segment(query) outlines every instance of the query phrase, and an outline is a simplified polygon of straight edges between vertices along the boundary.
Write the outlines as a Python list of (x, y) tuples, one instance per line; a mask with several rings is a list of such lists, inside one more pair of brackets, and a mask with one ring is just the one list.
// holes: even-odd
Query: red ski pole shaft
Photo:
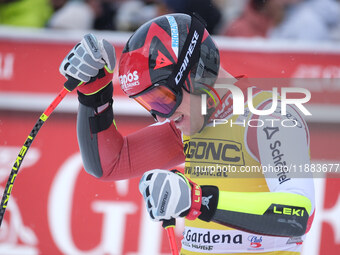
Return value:
[(175, 225), (176, 223), (174, 218), (173, 218), (169, 220), (164, 220), (162, 226), (166, 231), (167, 233), (169, 242), (172, 255), (179, 255), (178, 249), (177, 247), (176, 240), (174, 232)]
[(21, 165), (30, 147), (38, 132), (50, 115), (59, 104), (63, 100), (65, 96), (80, 84), (81, 82), (69, 76), (68, 79), (65, 83), (63, 88), (56, 97), (53, 101), (46, 109), (40, 117), (31, 131), (24, 144), (19, 152), (14, 164), (11, 170), (1, 201), (0, 210), (0, 226), (1, 226), (10, 196), (13, 189), (14, 182), (16, 178)]

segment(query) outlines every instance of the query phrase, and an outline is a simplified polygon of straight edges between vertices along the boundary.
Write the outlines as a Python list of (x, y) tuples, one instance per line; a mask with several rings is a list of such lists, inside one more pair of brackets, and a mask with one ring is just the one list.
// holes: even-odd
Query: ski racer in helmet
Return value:
[[(247, 132), (253, 132), (243, 128), (233, 127), (227, 128), (220, 124), (217, 128), (207, 125), (212, 115), (222, 118), (226, 116), (236, 121), (239, 116), (223, 115), (227, 112), (222, 101), (226, 101), (228, 91), (213, 89), (219, 74), (223, 73), (227, 77), (226, 81), (241, 85), (237, 80), (219, 70), (220, 63), (218, 50), (212, 39), (198, 18), (179, 14), (162, 16), (144, 24), (131, 36), (124, 49), (119, 66), (119, 71), (121, 87), (128, 96), (134, 99), (161, 122), (167, 119), (174, 122), (175, 126), (181, 131), (186, 156), (185, 163), (185, 176), (202, 185), (202, 191), (198, 191), (197, 186), (190, 184), (192, 200), (190, 205), (184, 194), (191, 194), (177, 184), (181, 181), (181, 173), (180, 177), (162, 170), (152, 170), (144, 174), (139, 186), (145, 200), (150, 217), (155, 220), (169, 219), (185, 215), (187, 220), (184, 240), (182, 254), (195, 254), (211, 246), (200, 248), (196, 241), (189, 238), (191, 233), (203, 234), (208, 233), (219, 233), (220, 227), (189, 222), (197, 217), (203, 221), (211, 221), (230, 226), (259, 234), (276, 235), (284, 236), (294, 234), (303, 235), (312, 218), (306, 217), (303, 221), (299, 221), (300, 226), (305, 225), (306, 229), (295, 233), (281, 229), (280, 220), (272, 218), (251, 227), (253, 221), (257, 221), (256, 217), (241, 215), (235, 217), (222, 212), (220, 219), (217, 212), (210, 208), (218, 208), (217, 202), (222, 208), (223, 201), (216, 202), (217, 192), (222, 197), (223, 189), (229, 190), (234, 185), (238, 186), (232, 177), (227, 180), (222, 178), (218, 180), (199, 178), (200, 172), (194, 174), (194, 170), (203, 166), (208, 167), (211, 162), (218, 163), (218, 151), (222, 151), (222, 143), (209, 157), (209, 150), (213, 151), (212, 144), (216, 141), (239, 141), (244, 147), (253, 146), (244, 142), (248, 136)], [(208, 108), (209, 112), (203, 117), (200, 111), (200, 94), (213, 92), (218, 97), (220, 102), (216, 106)], [(227, 157), (228, 152), (242, 150), (233, 144), (224, 145), (224, 156), (226, 164), (244, 164), (238, 161), (244, 156)], [(298, 196), (285, 194), (286, 199), (291, 199), (309, 210), (309, 215), (313, 210), (310, 200)], [(223, 247), (220, 251), (217, 244), (213, 249), (218, 253), (230, 254), (232, 249), (245, 252), (250, 249), (236, 245), (227, 252)], [(262, 193), (271, 201), (264, 207), (272, 208), (274, 201), (278, 201), (277, 194)], [(258, 106), (263, 104), (267, 106), (271, 99), (263, 93), (258, 93), (257, 97), (262, 101)], [(312, 198), (312, 190), (308, 186), (312, 184), (307, 181), (300, 185), (307, 190), (307, 197)], [(256, 156), (252, 158), (249, 153), (246, 165), (257, 165)], [(267, 237), (268, 242), (288, 242), (284, 239)], [(249, 181), (248, 185), (255, 187), (262, 186), (258, 181)], [(193, 201), (204, 201), (209, 204), (208, 209)], [(237, 203), (237, 199), (233, 201), (229, 201), (228, 194), (224, 199), (230, 202), (229, 207)], [(288, 134), (287, 129), (280, 134), (292, 137), (298, 134)], [(267, 184), (270, 188), (278, 184), (267, 180)], [(212, 187), (211, 182), (222, 190), (215, 192)], [(199, 197), (195, 197), (194, 191), (205, 193)], [(298, 251), (296, 244), (289, 248), (293, 251)], [(234, 242), (240, 244), (244, 241), (239, 240)], [(267, 203), (262, 199), (261, 206)], [(286, 185), (293, 189), (292, 183)], [(253, 118), (248, 114), (244, 118)], [(168, 194), (174, 194), (168, 200)], [(304, 136), (304, 131), (297, 136)], [(263, 214), (270, 214), (269, 209)], [(237, 178), (244, 175), (237, 175), (233, 176)], [(253, 195), (249, 195), (246, 200), (250, 199)], [(264, 154), (270, 155), (270, 150)], [(241, 197), (247, 197), (244, 192)], [(176, 204), (174, 197), (179, 200)], [(210, 141), (206, 145), (203, 141)], [(264, 144), (261, 140), (257, 144)], [(281, 231), (272, 231), (277, 228)], [(244, 224), (248, 219), (250, 223)], [(258, 202), (263, 198), (258, 197)]]
[[(257, 116), (248, 111), (244, 115), (232, 114), (230, 101), (232, 97), (230, 92), (214, 91), (214, 85), (224, 70), (219, 68), (219, 54), (216, 46), (198, 18), (182, 14), (169, 14), (155, 19), (140, 27), (129, 39), (121, 57), (119, 67), (119, 79), (124, 92), (143, 106), (160, 121), (124, 137), (114, 124), (114, 117), (112, 105), (112, 79), (114, 63), (114, 53), (108, 42), (96, 40), (95, 36), (86, 36), (63, 61), (61, 73), (77, 77), (85, 83), (78, 87), (79, 107), (77, 125), (78, 140), (85, 170), (100, 180), (110, 181), (143, 176), (139, 188), (145, 200), (150, 217), (155, 220), (186, 217), (181, 255), (211, 254), (241, 254), (262, 253), (268, 255), (299, 255), (302, 243), (312, 223), (314, 212), (314, 187), (312, 178), (298, 178), (284, 168), (277, 172), (242, 172), (247, 166), (261, 170), (261, 166), (300, 165), (310, 164), (308, 127), (295, 108), (289, 107), (289, 116), (281, 115), (280, 110), (271, 115), (278, 120), (292, 121), (292, 117), (300, 123), (299, 127), (287, 128), (281, 126), (279, 121), (266, 122), (266, 116)], [(208, 110), (207, 117), (203, 117), (199, 110), (201, 93), (214, 94), (221, 99)], [(272, 104), (272, 94), (259, 90), (252, 97), (255, 109), (265, 109)], [(261, 121), (266, 124), (260, 127), (241, 124), (251, 120)], [(211, 118), (223, 119), (227, 118), (235, 124), (224, 121), (215, 126), (210, 123)], [(167, 171), (183, 163), (185, 167), (182, 173)], [(233, 171), (205, 171), (217, 167), (231, 167)], [(225, 74), (234, 83), (236, 79)], [(89, 75), (81, 79), (84, 72)]]

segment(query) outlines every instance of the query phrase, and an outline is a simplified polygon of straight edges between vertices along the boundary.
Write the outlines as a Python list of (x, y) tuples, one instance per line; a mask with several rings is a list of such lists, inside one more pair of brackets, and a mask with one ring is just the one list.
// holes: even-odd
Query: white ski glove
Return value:
[[(108, 104), (106, 103), (112, 104), (113, 86), (112, 82), (113, 76), (113, 71), (116, 63), (115, 50), (113, 46), (107, 41), (103, 39), (99, 41), (97, 39), (93, 34), (86, 34), (80, 43), (75, 46), (64, 59), (61, 64), (59, 70), (67, 79), (70, 76), (81, 81), (78, 85), (78, 99), (81, 104), (91, 107), (93, 107), (96, 111), (98, 107)], [(110, 117), (105, 126), (109, 126), (112, 115), (110, 111)], [(98, 118), (98, 124), (103, 127)]]
[(172, 218), (190, 216), (190, 219), (194, 219), (198, 217), (200, 213), (201, 201), (201, 190), (199, 186), (191, 182), (183, 175), (178, 171), (175, 172), (166, 170), (152, 170), (145, 173), (139, 183), (139, 190), (143, 196), (146, 204), (147, 210), (151, 218), (155, 221), (169, 220)]
[(98, 41), (94, 35), (90, 33), (85, 35), (81, 42), (76, 45), (67, 55), (62, 62), (59, 68), (60, 73), (67, 78), (66, 74), (67, 75), (84, 82), (89, 82), (91, 78), (97, 76), (99, 70), (106, 66), (108, 72), (112, 74), (116, 62), (115, 49), (109, 42), (104, 39)]

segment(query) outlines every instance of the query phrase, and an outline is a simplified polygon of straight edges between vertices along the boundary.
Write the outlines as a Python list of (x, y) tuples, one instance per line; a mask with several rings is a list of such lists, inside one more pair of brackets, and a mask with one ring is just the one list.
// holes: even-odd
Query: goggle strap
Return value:
[(179, 57), (177, 63), (174, 68), (173, 71), (167, 80), (167, 84), (173, 89), (177, 91), (181, 90), (185, 81), (188, 76), (190, 71), (195, 64), (199, 61), (200, 53), (200, 48), (204, 33), (205, 27), (197, 16), (193, 14), (190, 27), (189, 32), (185, 41)]

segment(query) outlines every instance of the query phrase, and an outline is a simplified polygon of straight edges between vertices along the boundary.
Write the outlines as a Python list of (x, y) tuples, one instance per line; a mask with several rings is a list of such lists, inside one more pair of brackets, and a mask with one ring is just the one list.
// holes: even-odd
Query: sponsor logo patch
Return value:
[(123, 90), (127, 91), (131, 89), (132, 87), (140, 85), (138, 72), (137, 71), (133, 71), (126, 74), (122, 75), (119, 76), (119, 80)]

